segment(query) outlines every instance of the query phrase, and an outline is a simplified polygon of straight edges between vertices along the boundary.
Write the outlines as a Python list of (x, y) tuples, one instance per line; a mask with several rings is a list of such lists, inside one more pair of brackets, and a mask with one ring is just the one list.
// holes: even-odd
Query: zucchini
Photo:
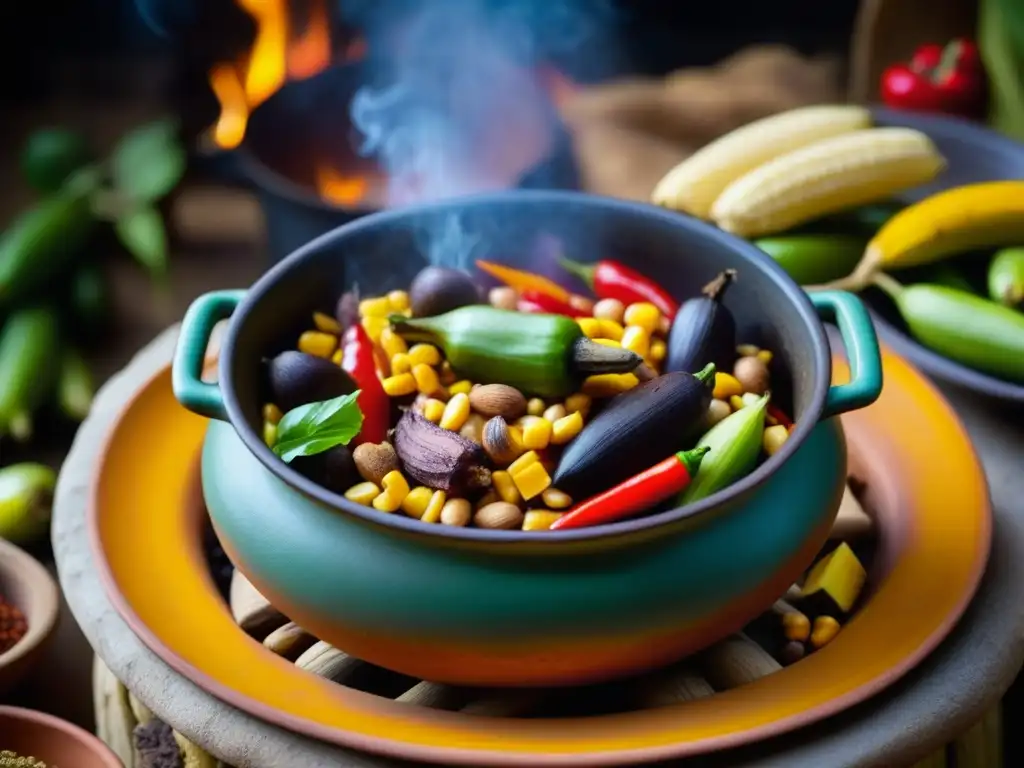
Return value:
[(57, 313), (48, 306), (21, 309), (11, 314), (0, 331), (0, 437), (8, 435), (19, 441), (27, 441), (32, 435), (32, 415), (49, 395), (55, 379), (60, 348)]
[(565, 449), (552, 479), (552, 485), (578, 499), (582, 499), (616, 485), (684, 448), (691, 446), (711, 401), (715, 378), (715, 365), (709, 364), (696, 375), (683, 371), (664, 374), (614, 398)]

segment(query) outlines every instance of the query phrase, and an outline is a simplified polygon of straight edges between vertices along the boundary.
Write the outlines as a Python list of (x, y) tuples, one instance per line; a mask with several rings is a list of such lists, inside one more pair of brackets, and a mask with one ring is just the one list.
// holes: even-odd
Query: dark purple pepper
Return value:
[(723, 371), (730, 371), (736, 357), (736, 324), (732, 312), (720, 302), (728, 287), (736, 278), (736, 270), (727, 269), (702, 289), (702, 295), (684, 302), (672, 324), (668, 338), (665, 372), (683, 371), (693, 373), (701, 369), (708, 363), (714, 363), (717, 369)]

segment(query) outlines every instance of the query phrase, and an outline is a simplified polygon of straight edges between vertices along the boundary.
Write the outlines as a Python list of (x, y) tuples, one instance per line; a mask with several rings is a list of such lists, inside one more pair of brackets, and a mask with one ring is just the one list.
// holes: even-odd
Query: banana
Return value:
[(821, 140), (769, 161), (731, 183), (714, 202), (710, 216), (722, 229), (743, 237), (758, 237), (776, 233), (825, 215), (885, 198), (903, 190), (932, 181), (945, 167), (945, 161), (926, 134), (907, 128), (886, 127), (861, 130)]
[(821, 139), (871, 126), (871, 113), (862, 107), (841, 105), (823, 105), (796, 109), (770, 116), (745, 125), (715, 140), (670, 170), (656, 186), (650, 199), (654, 204), (688, 213), (701, 218), (708, 218), (713, 202), (731, 182), (769, 160)]
[(830, 283), (825, 287), (858, 291), (866, 286), (877, 271), (892, 271), (934, 263), (954, 254), (1003, 245), (1024, 242), (1024, 179), (975, 183), (953, 188), (933, 195), (904, 209), (887, 222), (868, 244), (864, 256), (850, 277)]

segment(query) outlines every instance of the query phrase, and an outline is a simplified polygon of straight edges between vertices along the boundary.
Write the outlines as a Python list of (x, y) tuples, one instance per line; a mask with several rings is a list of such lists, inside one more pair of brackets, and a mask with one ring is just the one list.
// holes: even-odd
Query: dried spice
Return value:
[(56, 766), (47, 766), (47, 764), (33, 757), (27, 756), (22, 756), (8, 750), (2, 750), (0, 753), (0, 768), (56, 768)]
[[(0, 595), (0, 654), (7, 652), (25, 636), (28, 628), (25, 616), (17, 607), (8, 602)], [(5, 768), (1, 762), (0, 768)], [(0, 753), (1, 758), (4, 753)]]

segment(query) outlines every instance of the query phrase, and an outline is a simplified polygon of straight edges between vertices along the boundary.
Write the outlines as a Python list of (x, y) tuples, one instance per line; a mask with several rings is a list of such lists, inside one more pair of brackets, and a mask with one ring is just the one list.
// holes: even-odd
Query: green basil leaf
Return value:
[(359, 434), (364, 418), (357, 401), (360, 391), (329, 400), (301, 405), (285, 413), (277, 426), (277, 437), (273, 450), (285, 463), (290, 463), (294, 458), (322, 453), (338, 445), (346, 445)]
[(164, 223), (157, 209), (148, 206), (130, 211), (116, 220), (114, 226), (119, 239), (132, 256), (155, 277), (161, 277), (166, 273), (168, 248), (167, 235)]
[(143, 126), (132, 131), (123, 138), (116, 147), (111, 158), (111, 171), (114, 183), (120, 191), (139, 202), (151, 203), (161, 199), (175, 187), (184, 174), (186, 167), (186, 153), (178, 138), (178, 124), (172, 120), (163, 120)]

